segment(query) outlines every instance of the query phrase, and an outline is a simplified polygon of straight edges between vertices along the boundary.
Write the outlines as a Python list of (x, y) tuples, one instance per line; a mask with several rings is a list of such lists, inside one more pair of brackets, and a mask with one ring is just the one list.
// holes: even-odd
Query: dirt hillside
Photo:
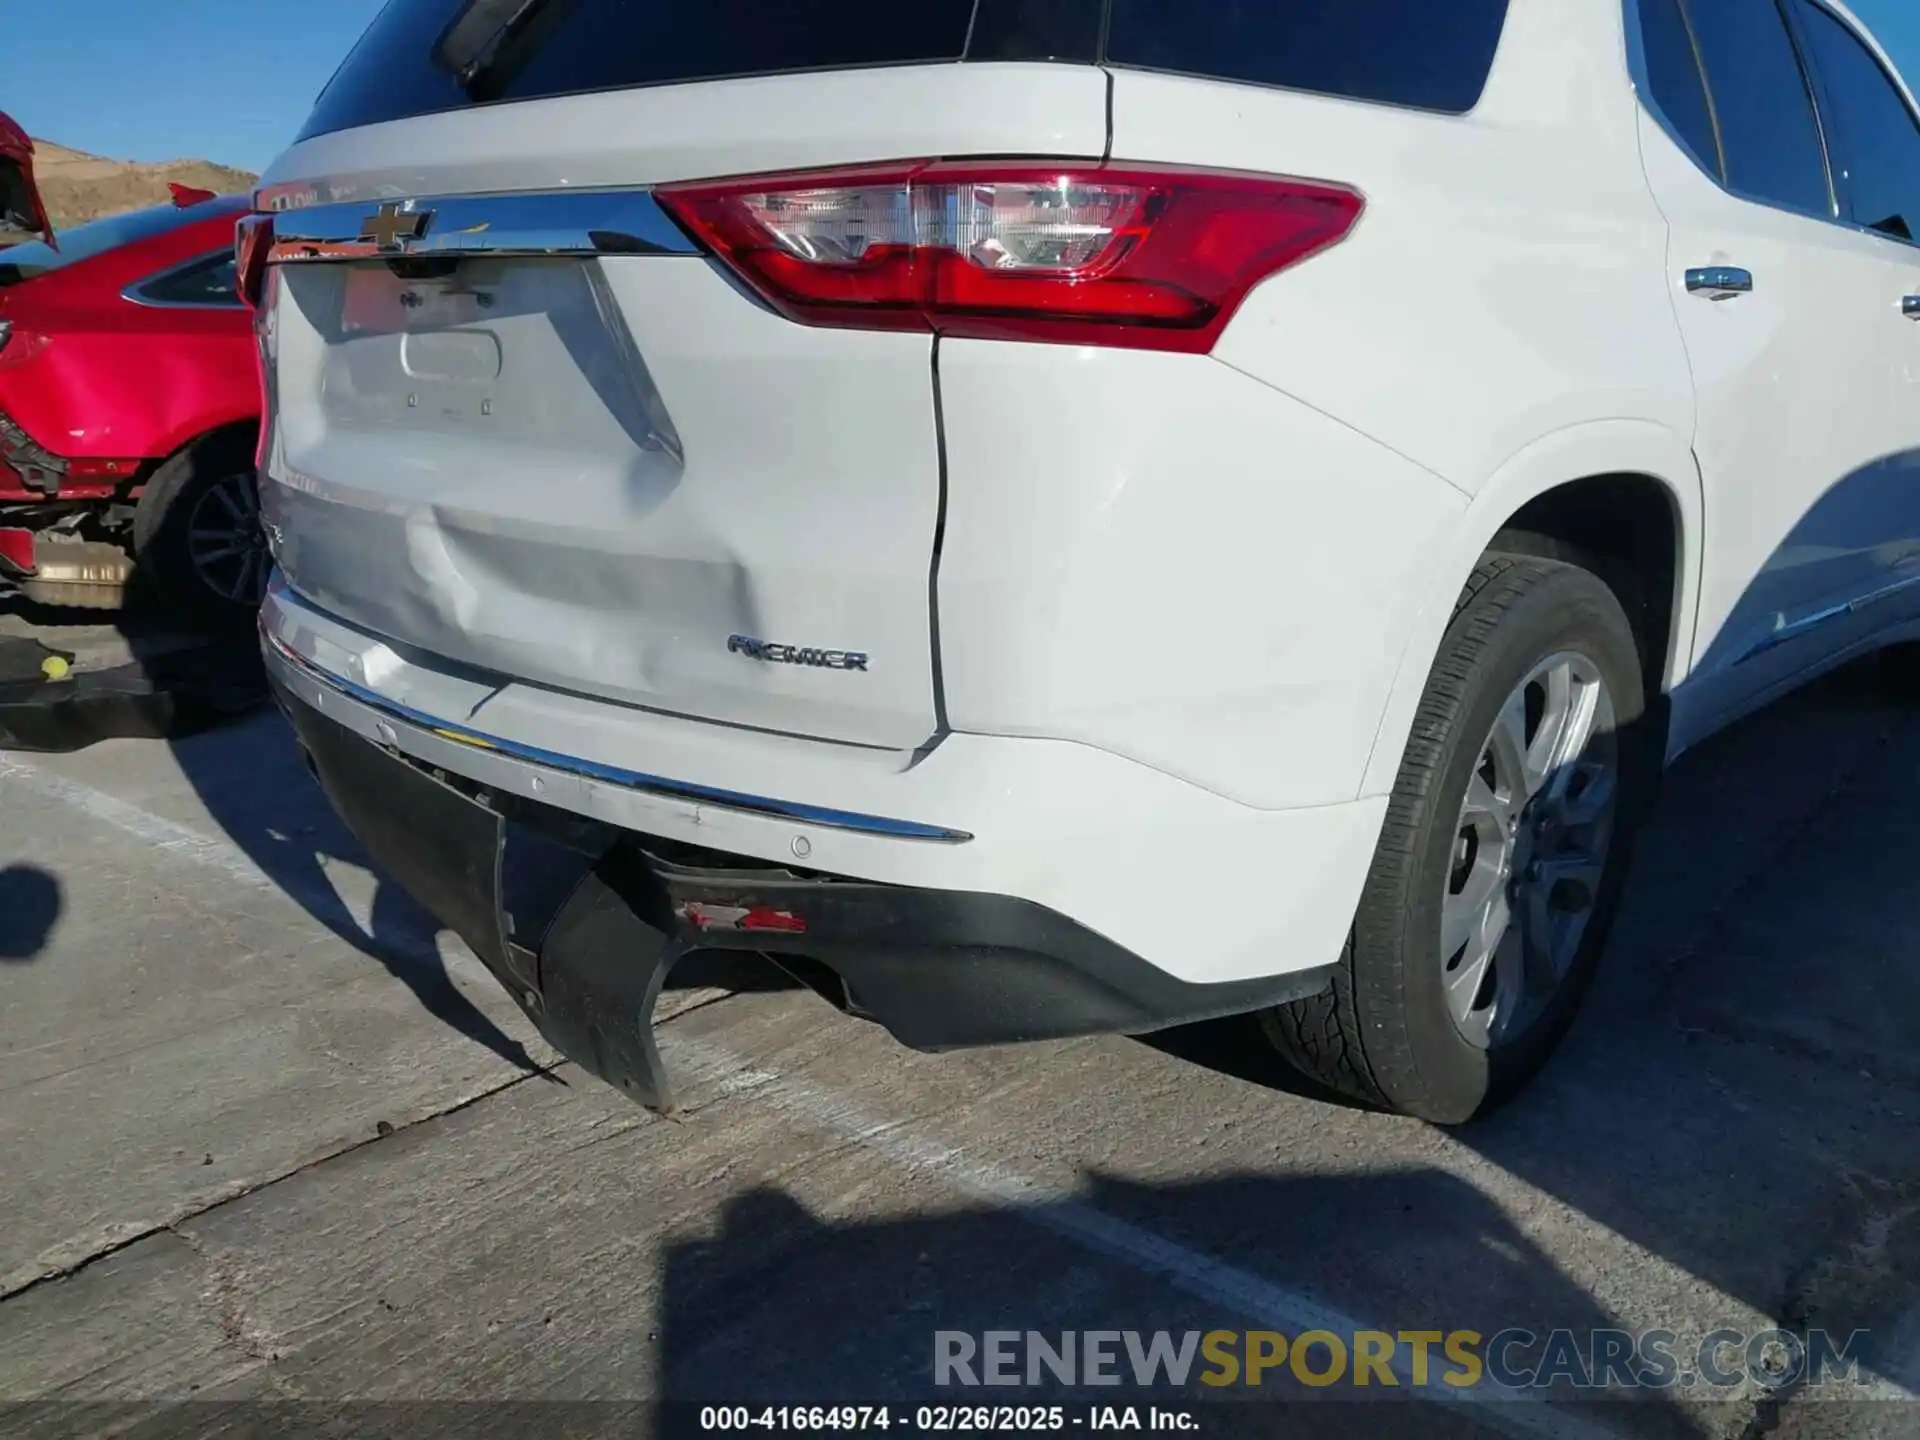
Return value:
[(176, 182), (225, 194), (249, 189), (257, 177), (249, 173), (197, 159), (147, 163), (115, 161), (36, 138), (35, 168), (38, 181), (56, 227), (64, 227), (169, 200), (168, 184)]

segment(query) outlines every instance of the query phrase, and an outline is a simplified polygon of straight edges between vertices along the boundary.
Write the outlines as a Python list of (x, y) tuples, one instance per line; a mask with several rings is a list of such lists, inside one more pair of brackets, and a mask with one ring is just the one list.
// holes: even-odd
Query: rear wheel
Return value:
[(1312, 1078), (1358, 1099), (1441, 1123), (1463, 1123), (1509, 1093), (1538, 1069), (1566, 1030), (1588, 986), (1612, 920), (1657, 755), (1644, 730), (1642, 668), (1632, 629), (1614, 593), (1594, 574), (1561, 560), (1493, 553), (1480, 565), (1463, 593), (1423, 697), (1355, 923), (1329, 993), (1264, 1013), (1262, 1026), (1278, 1050)]
[(272, 563), (259, 513), (252, 436), (230, 431), (198, 441), (165, 463), (146, 485), (135, 518), (135, 553), (141, 572), (177, 612), (201, 622), (223, 627), (250, 624), (263, 598)]

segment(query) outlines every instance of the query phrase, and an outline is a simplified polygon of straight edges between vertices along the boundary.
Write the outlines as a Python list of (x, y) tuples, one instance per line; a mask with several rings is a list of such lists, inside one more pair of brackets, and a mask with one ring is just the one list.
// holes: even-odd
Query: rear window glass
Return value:
[(1045, 60), (1091, 63), (1098, 59), (1104, 19), (1111, 63), (1312, 91), (1457, 113), (1471, 109), (1485, 85), (1509, 0), (1110, 0), (1064, 0), (679, 0), (390, 0), (321, 96), (300, 138), (477, 104), (719, 78), (965, 60)]
[(1803, 3), (1801, 9), (1805, 39), (1826, 84), (1829, 136), (1852, 220), (1865, 227), (1910, 243), (1920, 236), (1920, 129), (1900, 90), (1853, 31), (1821, 6)]
[(1649, 90), (1660, 111), (1689, 148), (1696, 163), (1724, 180), (1718, 139), (1690, 29), (1677, 0), (1641, 0), (1640, 13)]
[(1114, 64), (1315, 92), (1450, 113), (1471, 111), (1484, 89), (1505, 21), (1508, 0), (1227, 0), (1112, 0), (1107, 57)]
[(170, 204), (113, 216), (57, 232), (58, 249), (37, 241), (0, 249), (0, 285), (13, 284), (84, 261), (121, 246), (155, 237), (204, 217), (204, 211), (188, 210)]
[(1687, 6), (1711, 93), (1725, 159), (1727, 186), (1743, 195), (1825, 219), (1833, 216), (1826, 157), (1805, 75), (1784, 19), (1773, 0), (1708, 0)]
[(965, 50), (975, 0), (913, 0), (879, 5), (867, 0), (520, 0), (390, 0), (320, 98), (301, 138), (361, 125), (490, 102), (736, 76), (957, 60)]
[(139, 299), (149, 304), (171, 306), (239, 308), (243, 305), (238, 293), (235, 252), (228, 249), (156, 275), (137, 287), (135, 291)]

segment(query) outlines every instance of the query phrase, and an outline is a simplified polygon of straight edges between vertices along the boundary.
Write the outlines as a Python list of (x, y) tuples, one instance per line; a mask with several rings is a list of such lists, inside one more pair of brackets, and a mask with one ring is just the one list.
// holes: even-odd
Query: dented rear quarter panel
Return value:
[(14, 337), (0, 356), (0, 411), (4, 411), (46, 449), (65, 458), (165, 458), (201, 434), (233, 424), (257, 422), (260, 407), (249, 316), (245, 310), (154, 307), (129, 301), (126, 288), (180, 263), (230, 247), (241, 206), (224, 200), (212, 215), (154, 239), (118, 249), (0, 290), (0, 317), (14, 323)]

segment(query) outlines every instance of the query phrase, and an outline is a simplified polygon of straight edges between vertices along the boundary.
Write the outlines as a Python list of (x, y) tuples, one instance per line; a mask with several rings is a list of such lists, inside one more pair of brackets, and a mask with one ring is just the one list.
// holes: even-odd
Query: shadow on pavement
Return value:
[[(25, 750), (82, 750), (106, 738), (162, 738), (216, 826), (278, 887), (337, 937), (386, 966), (435, 1017), (529, 1074), (541, 1070), (530, 1055), (467, 998), (452, 981), (438, 953), (438, 924), (396, 886), (376, 874), (364, 924), (346, 905), (328, 870), (335, 865), (366, 867), (360, 847), (331, 811), (306, 769), (286, 724), (268, 703), (257, 639), (250, 630), (220, 637), (188, 632), (144, 605), (113, 613), (52, 611), (14, 599), (0, 601), (0, 643), (21, 672), (11, 693), (15, 709), (0, 703), (0, 742)], [(66, 677), (55, 683), (33, 680), (48, 655), (65, 662)]]
[[(1866, 1357), (1876, 1373), (1920, 1389), (1920, 1308), (1920, 859), (1920, 716), (1884, 678), (1916, 664), (1911, 654), (1842, 672), (1707, 743), (1675, 768), (1649, 829), (1595, 990), (1561, 1053), (1513, 1104), (1448, 1137), (1526, 1183), (1596, 1232), (1622, 1237), (1728, 1299), (1728, 1324), (1872, 1334)], [(983, 1206), (943, 1215), (841, 1226), (769, 1191), (730, 1207), (712, 1239), (676, 1243), (666, 1255), (656, 1391), (683, 1405), (930, 1398), (934, 1330), (1301, 1328), (1254, 1313), (1274, 1294), (1261, 1282), (1229, 1306), (1202, 1269), (1163, 1256), (1152, 1284), (1125, 1289), (1113, 1256), (1076, 1206)], [(1591, 1329), (1611, 1323), (1586, 1280), (1566, 1275), (1476, 1186), (1435, 1170), (1354, 1176), (1287, 1175), (1155, 1185), (1090, 1178), (1083, 1203), (1253, 1277), (1291, 1276), (1334, 1311), (1403, 1295), (1393, 1312), (1351, 1316), (1382, 1329)], [(333, 867), (366, 863), (312, 781), (283, 720), (269, 709), (224, 732), (174, 740), (174, 756), (215, 822), (273, 881), (332, 932), (385, 964), (435, 1016), (528, 1070), (534, 1062), (458, 992), (438, 958), (436, 923), (390, 883), (375, 879), (363, 922), (334, 885)], [(1456, 1411), (1429, 1405), (1338, 1404), (1298, 1394), (1250, 1434), (1449, 1434)], [(1156, 1051), (1266, 1089), (1328, 1101), (1267, 1056), (1243, 1020), (1154, 1036)], [(31, 958), (58, 916), (58, 882), (28, 875), (22, 902), (0, 899), (6, 959)], [(1635, 1434), (1697, 1433), (1686, 1407), (1669, 1395), (1635, 1406)], [(689, 963), (675, 983), (785, 984), (769, 972), (720, 977)], [(1026, 1404), (1045, 1391), (951, 1397)], [(1395, 1273), (1417, 1240), (1418, 1276)], [(1088, 1389), (1087, 1402), (1147, 1400)]]
[(113, 738), (167, 738), (211, 728), (256, 706), (264, 690), (261, 666), (249, 635), (220, 642), (181, 629), (147, 608), (116, 612), (54, 610), (11, 596), (0, 596), (0, 750), (67, 753)]
[(0, 868), (0, 963), (17, 963), (35, 960), (46, 947), (64, 909), (63, 888), (56, 877), (30, 863)]
[[(857, 1151), (828, 1143), (805, 1158), (779, 1132), (781, 1180), (702, 1203), (657, 1246), (659, 1193), (616, 1178), (631, 1154), (577, 1151), (582, 1180), (545, 1190), (538, 1228), (561, 1240), (551, 1260), (459, 1316), (435, 1296), (369, 1310), (349, 1351), (289, 1338), (271, 1368), (236, 1374), (217, 1404), (0, 1406), (0, 1430), (34, 1440), (110, 1434), (129, 1440), (257, 1436), (680, 1437), (729, 1433), (1084, 1435), (1106, 1428), (1237, 1437), (1330, 1437), (1334, 1440), (1464, 1440), (1480, 1436), (1661, 1440), (1701, 1434), (1678, 1393), (1655, 1389), (1584, 1403), (1570, 1381), (1610, 1317), (1476, 1186), (1432, 1166), (1344, 1176), (1234, 1174), (1157, 1184), (1088, 1173), (1069, 1199), (950, 1199), (969, 1179), (963, 1159), (934, 1179), (934, 1199), (916, 1185), (889, 1194), (880, 1218), (844, 1218), (875, 1178)], [(445, 1352), (470, 1367), (481, 1315), (503, 1365), (477, 1385), (517, 1376), (504, 1396), (459, 1403), (438, 1368)], [(1445, 1295), (1420, 1295), (1399, 1271), (1395, 1246), (1354, 1243), (1381, 1234), (1418, 1242), (1463, 1283)], [(1541, 1397), (1486, 1400), (1492, 1382), (1523, 1383), (1557, 1352), (1573, 1367)], [(309, 1401), (333, 1393), (407, 1394), (416, 1384), (433, 1399), (394, 1403)], [(864, 1425), (808, 1421), (813, 1407), (869, 1407)], [(1217, 1216), (1242, 1217), (1233, 1249), (1222, 1248)], [(1135, 1414), (1132, 1425), (1098, 1426), (1094, 1407)], [(1356, 1383), (1360, 1335), (1378, 1362)], [(1191, 1425), (1154, 1424), (1153, 1411)]]
[[(1202, 1433), (1270, 1436), (1435, 1437), (1578, 1432), (1536, 1413), (1521, 1428), (1490, 1420), (1471, 1392), (1487, 1390), (1485, 1349), (1497, 1334), (1526, 1330), (1501, 1347), (1502, 1375), (1518, 1380), (1542, 1360), (1550, 1331), (1569, 1330), (1582, 1347), (1612, 1320), (1473, 1185), (1436, 1169), (1364, 1176), (1236, 1176), (1159, 1186), (1090, 1173), (1072, 1201), (1026, 1205), (979, 1204), (906, 1219), (838, 1223), (817, 1218), (786, 1192), (763, 1188), (726, 1206), (710, 1237), (675, 1243), (664, 1256), (657, 1391), (668, 1402), (660, 1434), (695, 1432), (701, 1406), (888, 1403), (911, 1414), (921, 1406), (1067, 1406), (1070, 1418), (1096, 1406), (1137, 1407), (1148, 1430), (1147, 1408), (1196, 1412)], [(1410, 1296), (1385, 1314), (1364, 1311), (1405, 1290), (1391, 1272), (1411, 1233), (1466, 1282), (1447, 1296)], [(1641, 1437), (1695, 1432), (1660, 1390), (1606, 1404), (1633, 1407), (1631, 1432)], [(1398, 1383), (1355, 1385), (1355, 1331), (1379, 1333)], [(1190, 1361), (1181, 1384), (1148, 1363), (1144, 1376), (1124, 1336), (1131, 1331), (1145, 1361), (1157, 1331)], [(987, 1384), (987, 1332), (1004, 1333), (1013, 1383)], [(1433, 1332), (1425, 1388), (1413, 1384), (1413, 1345), (1400, 1332)], [(1273, 1332), (1262, 1342), (1277, 1359), (1249, 1384), (1250, 1332)], [(1030, 1331), (1064, 1359), (1063, 1332), (1076, 1332), (1066, 1374), (1031, 1349)], [(1450, 1363), (1444, 1345), (1465, 1330), (1480, 1366)], [(1089, 1373), (1089, 1332), (1104, 1332), (1111, 1363)], [(1579, 1394), (1565, 1382), (1548, 1392), (1558, 1410)], [(1295, 1356), (1293, 1342), (1317, 1329), (1329, 1336)], [(1370, 1252), (1364, 1237), (1386, 1232), (1395, 1245)], [(1354, 1242), (1331, 1254), (1319, 1242), (1330, 1233)], [(1210, 1360), (1198, 1341), (1214, 1331), (1218, 1355)], [(1302, 1276), (1297, 1291), (1267, 1276)], [(1228, 1246), (1220, 1217), (1236, 1217)], [(1547, 1399), (1501, 1401), (1531, 1409)], [(941, 1367), (940, 1353), (968, 1362)]]
[(173, 741), (174, 760), (221, 831), (269, 878), (332, 934), (378, 961), (411, 990), (427, 1013), (529, 1074), (541, 1069), (520, 1043), (507, 1035), (453, 983), (438, 950), (439, 923), (395, 884), (374, 871), (364, 921), (349, 908), (331, 873), (336, 867), (370, 867), (357, 841), (335, 816), (311, 776), (283, 718), (268, 705), (234, 728)]

